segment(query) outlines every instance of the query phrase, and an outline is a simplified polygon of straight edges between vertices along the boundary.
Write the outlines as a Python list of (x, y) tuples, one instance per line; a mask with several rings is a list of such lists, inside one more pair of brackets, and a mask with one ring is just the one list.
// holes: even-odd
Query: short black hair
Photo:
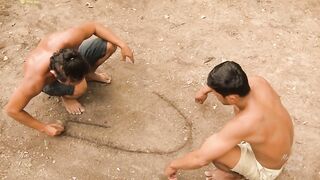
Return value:
[(226, 61), (214, 67), (210, 73), (209, 74), (207, 80), (207, 85), (211, 88), (213, 89), (224, 97), (232, 94), (236, 94), (242, 97), (246, 96), (250, 91), (250, 87), (248, 81), (247, 76), (243, 70), (242, 69), (240, 65), (232, 61)]
[(84, 60), (80, 53), (76, 50), (67, 48), (68, 49), (61, 49), (58, 53), (54, 53), (52, 57), (51, 55), (50, 62), (50, 69), (55, 71), (57, 73), (57, 77), (60, 81), (65, 82), (69, 76), (71, 81), (79, 81), (83, 79), (85, 75), (89, 72), (90, 68), (90, 66), (86, 60)]

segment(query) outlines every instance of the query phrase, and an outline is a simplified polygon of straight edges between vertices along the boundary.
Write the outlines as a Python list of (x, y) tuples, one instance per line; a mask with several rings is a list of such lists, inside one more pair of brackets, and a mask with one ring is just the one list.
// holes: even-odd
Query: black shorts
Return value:
[[(82, 42), (78, 49), (79, 52), (86, 61), (92, 66), (100, 59), (105, 56), (107, 47), (107, 41), (103, 40), (100, 38), (91, 38)], [(54, 81), (54, 82), (45, 86), (42, 91), (47, 94), (51, 96), (58, 96), (73, 95), (75, 86), (67, 85), (57, 82), (59, 81)]]

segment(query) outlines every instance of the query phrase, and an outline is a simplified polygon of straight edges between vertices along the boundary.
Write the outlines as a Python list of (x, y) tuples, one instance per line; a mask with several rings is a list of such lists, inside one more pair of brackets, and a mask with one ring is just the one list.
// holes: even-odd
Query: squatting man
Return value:
[(221, 130), (207, 138), (200, 148), (191, 152), (180, 158), (174, 160), (166, 167), (165, 172), (166, 176), (172, 180), (177, 178), (177, 171), (181, 170), (196, 169), (209, 164), (213, 163), (217, 169), (212, 171), (205, 172), (207, 180), (212, 179), (237, 179), (246, 178), (252, 180), (271, 180), (276, 178), (281, 172), (284, 165), (290, 156), (294, 133), (293, 128), (293, 124), (289, 114), (282, 104), (279, 96), (264, 78), (257, 76), (247, 77), (239, 64), (231, 61), (226, 61), (214, 67), (207, 77), (207, 85), (200, 89), (196, 94), (195, 101), (201, 104), (206, 100), (209, 93), (213, 94), (224, 105), (234, 105), (235, 116), (225, 124)]
[(52, 96), (57, 96), (61, 97), (63, 105), (70, 114), (81, 114), (86, 109), (76, 100), (85, 93), (87, 89), (87, 81), (95, 81), (105, 83), (111, 83), (111, 77), (106, 74), (96, 72), (97, 68), (103, 63), (116, 51), (117, 47), (121, 48), (122, 60), (124, 60), (128, 57), (132, 63), (134, 62), (133, 53), (126, 43), (121, 40), (107, 27), (95, 22), (87, 22), (75, 27), (73, 27), (64, 31), (51, 34), (43, 38), (38, 45), (26, 58), (24, 64), (24, 76), (22, 82), (14, 92), (5, 108), (8, 115), (19, 122), (37, 130), (45, 133), (51, 136), (59, 135), (64, 129), (63, 125), (57, 122), (53, 123), (43, 123), (28, 113), (24, 109), (31, 99), (42, 92)]

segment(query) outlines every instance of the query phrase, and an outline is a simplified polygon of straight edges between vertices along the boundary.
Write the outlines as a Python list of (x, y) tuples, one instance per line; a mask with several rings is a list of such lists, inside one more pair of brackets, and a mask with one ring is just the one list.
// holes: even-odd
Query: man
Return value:
[(281, 102), (279, 96), (264, 78), (256, 76), (247, 78), (246, 74), (238, 64), (231, 61), (227, 61), (216, 66), (209, 74), (207, 80), (207, 85), (198, 91), (194, 100), (201, 104), (205, 101), (209, 93), (214, 94), (221, 103), (225, 105), (234, 105), (235, 116), (218, 132), (207, 139), (200, 148), (186, 155), (171, 162), (166, 168), (165, 173), (169, 179), (176, 179), (176, 174), (179, 169), (183, 170), (200, 168), (212, 162), (217, 167), (216, 171), (206, 172), (207, 179), (233, 179), (246, 178), (254, 180), (262, 179), (264, 180), (275, 179), (280, 173), (291, 152), (291, 148), (293, 141), (293, 126), (292, 121), (287, 111)]
[[(20, 86), (16, 89), (5, 108), (6, 113), (16, 120), (28, 126), (51, 136), (59, 135), (65, 128), (59, 123), (53, 123), (45, 124), (29, 114), (24, 109), (31, 99), (36, 96), (42, 91), (53, 96), (60, 96), (64, 106), (69, 113), (74, 114), (80, 114), (84, 112), (84, 108), (77, 100), (80, 96), (84, 94), (87, 88), (87, 81), (96, 81), (104, 83), (110, 83), (111, 79), (108, 75), (96, 73), (96, 69), (110, 57), (115, 52), (117, 47), (121, 48), (122, 57), (125, 61), (127, 56), (134, 63), (132, 50), (126, 44), (110, 31), (110, 29), (94, 22), (88, 22), (61, 32), (54, 33), (42, 39), (38, 45), (27, 57), (24, 64), (24, 77)], [(87, 39), (93, 35), (98, 37)]]

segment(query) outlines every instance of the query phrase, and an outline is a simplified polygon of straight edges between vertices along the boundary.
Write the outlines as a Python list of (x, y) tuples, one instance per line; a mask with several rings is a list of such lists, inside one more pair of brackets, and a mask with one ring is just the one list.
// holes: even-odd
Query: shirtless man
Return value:
[(117, 47), (121, 48), (122, 57), (124, 61), (128, 57), (132, 63), (134, 62), (132, 50), (126, 44), (110, 31), (110, 29), (94, 22), (88, 22), (61, 32), (57, 32), (47, 36), (41, 40), (37, 47), (27, 56), (24, 65), (24, 77), (19, 87), (16, 89), (5, 108), (5, 110), (9, 116), (23, 124), (52, 136), (59, 135), (65, 128), (59, 123), (43, 123), (28, 113), (24, 109), (31, 99), (43, 91), (48, 94), (54, 96), (60, 96), (64, 106), (69, 113), (74, 114), (80, 114), (84, 112), (84, 108), (77, 100), (80, 96), (84, 94), (87, 88), (87, 81), (96, 81), (104, 83), (110, 83), (111, 79), (108, 75), (96, 73), (96, 69), (103, 63), (115, 52)]
[(235, 110), (235, 116), (218, 132), (209, 137), (200, 148), (189, 153), (184, 156), (173, 161), (165, 168), (165, 175), (170, 179), (176, 179), (176, 174), (178, 170), (196, 169), (207, 165), (212, 162), (217, 168), (217, 170), (205, 173), (208, 179), (238, 179), (244, 177), (251, 180), (267, 180), (275, 179), (280, 173), (285, 163), (290, 155), (293, 141), (293, 126), (292, 121), (287, 111), (280, 101), (279, 95), (275, 92), (267, 81), (261, 77), (256, 76), (247, 78), (246, 74), (238, 64), (232, 61), (228, 61), (218, 65), (209, 73), (206, 86), (199, 90), (196, 95), (195, 101), (201, 104), (206, 100), (208, 93), (214, 94), (221, 103), (225, 105), (233, 105)]

